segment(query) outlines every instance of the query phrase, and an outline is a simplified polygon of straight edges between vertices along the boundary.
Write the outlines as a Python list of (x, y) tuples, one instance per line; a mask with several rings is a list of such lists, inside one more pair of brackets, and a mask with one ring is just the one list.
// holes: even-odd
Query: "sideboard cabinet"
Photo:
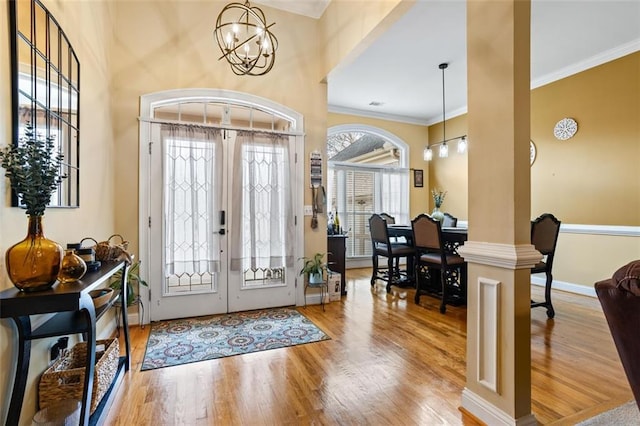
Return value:
[(341, 295), (346, 295), (346, 279), (345, 275), (346, 267), (346, 235), (327, 235), (328, 267), (331, 271), (341, 274)]

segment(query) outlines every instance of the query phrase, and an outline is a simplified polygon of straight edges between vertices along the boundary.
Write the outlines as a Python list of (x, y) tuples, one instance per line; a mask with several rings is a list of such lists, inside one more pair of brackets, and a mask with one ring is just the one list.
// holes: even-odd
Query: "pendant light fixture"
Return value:
[(448, 66), (448, 63), (441, 63), (438, 68), (442, 70), (442, 103), (443, 119), (442, 123), (443, 129), (443, 134), (442, 143), (439, 150), (439, 157), (444, 158), (448, 157), (448, 149), (446, 135), (446, 129), (445, 106), (445, 70)]
[(225, 58), (231, 66), (233, 72), (237, 75), (250, 75), (255, 76), (267, 74), (273, 67), (275, 60), (275, 55), (278, 45), (277, 39), (270, 29), (275, 23), (267, 24), (265, 16), (260, 8), (251, 6), (248, 0), (243, 4), (234, 2), (225, 6), (217, 18), (214, 34), (222, 55), (219, 59)]
[(466, 135), (461, 136), (449, 139), (446, 138), (446, 113), (445, 80), (445, 71), (448, 67), (448, 63), (439, 63), (439, 69), (442, 70), (442, 120), (443, 134), (442, 141), (440, 142), (429, 145), (423, 150), (423, 157), (424, 161), (431, 161), (433, 158), (433, 153), (432, 146), (439, 145), (438, 157), (443, 158), (448, 157), (449, 151), (448, 142), (458, 139), (457, 152), (462, 153), (466, 152), (468, 143)]

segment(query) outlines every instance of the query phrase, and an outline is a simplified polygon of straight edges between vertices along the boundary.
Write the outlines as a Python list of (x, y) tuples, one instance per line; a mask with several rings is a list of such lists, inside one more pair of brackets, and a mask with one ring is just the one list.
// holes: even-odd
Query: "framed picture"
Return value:
[(421, 169), (415, 169), (413, 170), (414, 178), (414, 187), (423, 187), (423, 170)]

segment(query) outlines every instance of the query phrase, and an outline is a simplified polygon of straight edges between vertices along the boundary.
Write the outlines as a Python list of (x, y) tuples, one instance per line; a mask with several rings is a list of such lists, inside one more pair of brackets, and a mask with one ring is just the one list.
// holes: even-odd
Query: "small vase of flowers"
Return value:
[(442, 191), (435, 188), (431, 191), (434, 202), (435, 207), (431, 215), (432, 218), (442, 222), (444, 218), (444, 214), (439, 210), (445, 198), (447, 191)]

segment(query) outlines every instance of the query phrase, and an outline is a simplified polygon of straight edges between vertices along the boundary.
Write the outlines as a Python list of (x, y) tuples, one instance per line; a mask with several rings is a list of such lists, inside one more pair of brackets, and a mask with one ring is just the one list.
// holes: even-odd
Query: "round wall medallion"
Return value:
[(531, 142), (530, 140), (530, 164), (531, 166), (534, 162), (536, 158), (537, 150), (536, 152), (536, 147), (532, 140)]
[(578, 129), (577, 123), (574, 119), (570, 118), (563, 118), (555, 125), (554, 129), (554, 133), (555, 137), (559, 140), (566, 140), (574, 136)]

